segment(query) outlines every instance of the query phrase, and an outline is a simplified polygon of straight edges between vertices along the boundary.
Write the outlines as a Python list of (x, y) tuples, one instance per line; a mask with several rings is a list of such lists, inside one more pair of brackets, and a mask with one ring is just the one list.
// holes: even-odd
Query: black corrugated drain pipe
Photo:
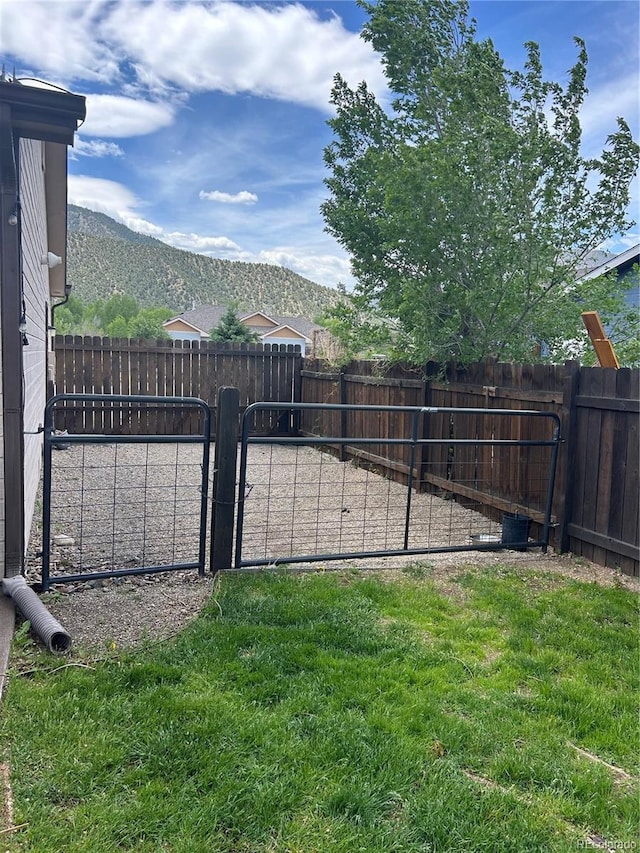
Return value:
[(2, 583), (3, 592), (12, 598), (17, 608), (30, 623), (33, 631), (42, 641), (50, 652), (61, 654), (68, 652), (71, 646), (71, 636), (49, 612), (36, 594), (27, 584), (22, 574), (11, 578), (3, 578)]

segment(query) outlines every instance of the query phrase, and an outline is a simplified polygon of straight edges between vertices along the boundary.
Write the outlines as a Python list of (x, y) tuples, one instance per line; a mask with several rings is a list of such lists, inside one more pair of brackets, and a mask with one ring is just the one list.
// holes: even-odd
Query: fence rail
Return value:
[[(403, 407), (510, 409), (549, 412), (560, 416), (562, 437), (552, 515), (554, 522), (551, 545), (632, 575), (640, 575), (639, 522), (639, 465), (640, 369), (582, 368), (572, 361), (564, 365), (511, 365), (488, 360), (465, 367), (386, 365), (378, 361), (354, 361), (339, 370), (315, 359), (303, 359), (293, 347), (161, 341), (150, 345), (132, 341), (68, 337), (56, 337), (56, 392), (61, 393), (118, 393), (201, 397), (214, 409), (218, 389), (226, 385), (239, 388), (241, 411), (254, 402), (331, 403), (393, 407), (366, 425), (361, 415), (340, 410), (303, 411), (297, 420), (265, 410), (255, 433), (269, 434), (298, 429), (305, 435), (352, 435), (381, 440), (357, 446), (341, 444), (336, 450), (341, 459), (357, 458), (381, 471), (387, 477), (404, 483), (411, 474), (423, 490), (465, 497), (456, 471), (469, 468), (473, 452), (481, 465), (488, 446), (479, 443), (476, 451), (445, 443), (443, 439), (454, 439), (459, 428), (482, 439), (538, 440), (537, 422), (521, 418), (470, 422), (452, 424), (443, 413), (424, 419), (420, 438), (441, 440), (438, 459), (431, 454), (428, 467), (417, 452), (412, 471), (410, 448), (387, 441), (409, 429)], [(543, 498), (524, 465), (515, 465), (516, 447), (513, 458), (502, 458), (491, 493), (486, 494), (485, 512), (490, 516), (501, 512), (505, 504), (520, 506), (535, 518)], [(69, 430), (80, 433), (87, 427), (68, 411)]]

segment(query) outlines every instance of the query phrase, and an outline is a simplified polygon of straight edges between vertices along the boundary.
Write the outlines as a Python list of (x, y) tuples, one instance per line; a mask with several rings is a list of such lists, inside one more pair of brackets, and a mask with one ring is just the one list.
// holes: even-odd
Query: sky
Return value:
[[(69, 202), (98, 211), (175, 247), (226, 259), (281, 264), (320, 284), (353, 286), (348, 255), (325, 230), (319, 206), (327, 194), (322, 150), (331, 141), (329, 100), (333, 77), (337, 71), (354, 87), (363, 79), (384, 105), (390, 101), (379, 56), (358, 36), (367, 15), (351, 0), (315, 0), (311, 2), (196, 2), (192, 0), (0, 0), (0, 59), (11, 78), (43, 80), (87, 97), (87, 119), (78, 132), (69, 163)], [(539, 42), (545, 76), (564, 83), (577, 54), (573, 36), (583, 37), (589, 54), (588, 93), (581, 115), (585, 156), (599, 155), (620, 114), (639, 138), (639, 0), (470, 0), (470, 14), (477, 20), (479, 38), (490, 37), (510, 69), (522, 68), (527, 40)], [(603, 248), (617, 253), (640, 240), (639, 226)], [(633, 188), (632, 218), (640, 220), (640, 191), (637, 178)]]

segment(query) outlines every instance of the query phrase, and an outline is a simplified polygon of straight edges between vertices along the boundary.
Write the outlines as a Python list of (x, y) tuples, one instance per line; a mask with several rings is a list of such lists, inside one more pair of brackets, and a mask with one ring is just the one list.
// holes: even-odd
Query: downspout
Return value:
[(13, 137), (11, 107), (0, 103), (0, 328), (2, 343), (2, 379), (4, 494), (5, 577), (14, 577), (22, 572), (24, 557), (24, 495), (23, 472), (24, 460), (22, 362), (22, 338), (19, 328), (21, 312), (20, 283), (20, 215), (17, 207), (18, 191), (18, 171), (15, 142)]
[(71, 285), (65, 284), (65, 294), (64, 298), (60, 301), (52, 305), (50, 309), (50, 329), (55, 331), (55, 310), (59, 307), (65, 305), (68, 301), (70, 296), (71, 290)]
[(2, 588), (4, 593), (12, 598), (17, 608), (31, 624), (31, 629), (42, 641), (50, 652), (57, 653), (64, 653), (70, 650), (71, 644), (71, 637), (62, 625), (56, 620), (42, 603), (35, 592), (27, 585), (23, 576), (10, 577), (2, 580)]

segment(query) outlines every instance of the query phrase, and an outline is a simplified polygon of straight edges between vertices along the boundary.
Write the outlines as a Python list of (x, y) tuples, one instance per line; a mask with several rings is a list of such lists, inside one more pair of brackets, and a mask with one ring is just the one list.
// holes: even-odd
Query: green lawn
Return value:
[(430, 582), (428, 568), (415, 567), (388, 583), (369, 573), (226, 576), (206, 612), (175, 639), (95, 663), (76, 652), (73, 660), (93, 668), (69, 666), (18, 641), (1, 723), (6, 760), (11, 767), (16, 823), (26, 827), (0, 835), (0, 849), (69, 853), (76, 851), (174, 851), (178, 853), (262, 853), (470, 851), (575, 851), (603, 838), (622, 849), (638, 849), (638, 618), (636, 596), (622, 588), (606, 588), (513, 568), (461, 570), (451, 595), (445, 596)]

